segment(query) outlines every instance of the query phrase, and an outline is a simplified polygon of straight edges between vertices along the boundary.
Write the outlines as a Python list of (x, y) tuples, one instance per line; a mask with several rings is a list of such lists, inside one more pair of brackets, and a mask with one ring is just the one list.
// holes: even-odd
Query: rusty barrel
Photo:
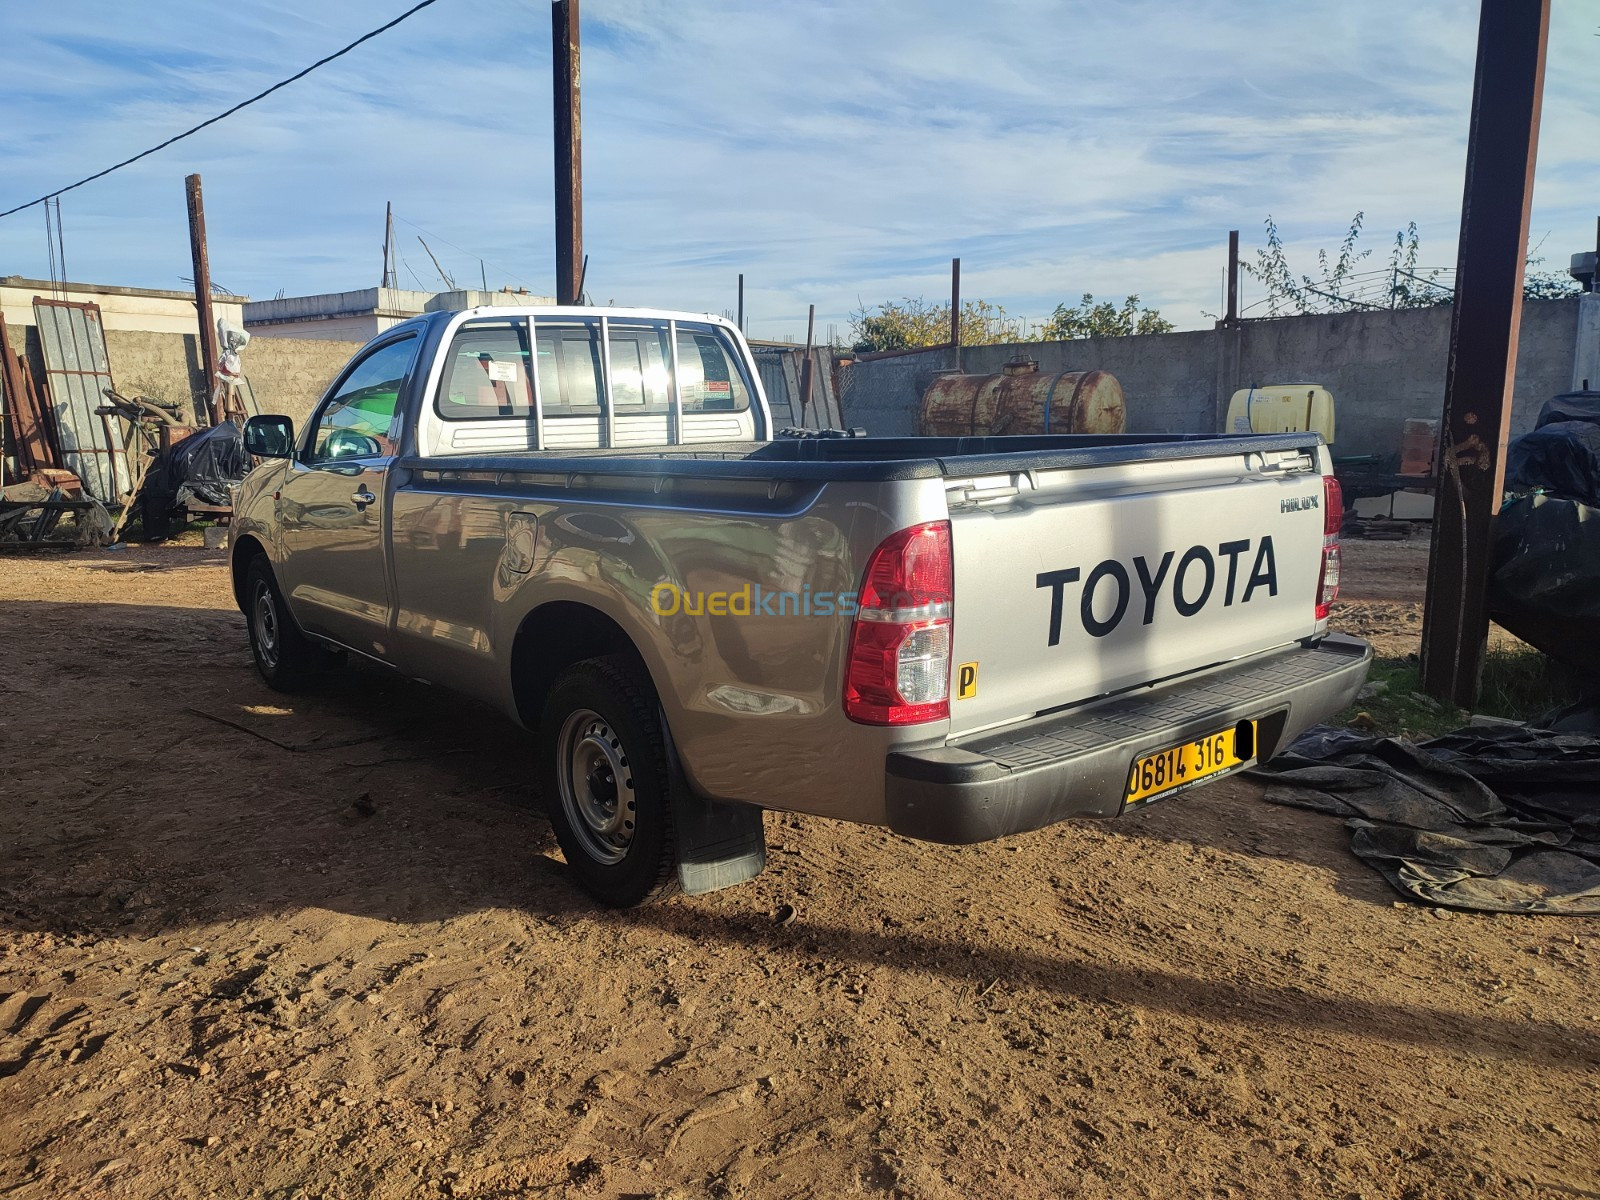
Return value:
[(1039, 373), (1035, 364), (1008, 364), (1003, 373), (992, 375), (949, 374), (936, 377), (923, 396), (917, 431), (928, 436), (969, 436), (1059, 433), (1122, 433), (1125, 428), (1124, 392), (1115, 377), (1105, 371)]

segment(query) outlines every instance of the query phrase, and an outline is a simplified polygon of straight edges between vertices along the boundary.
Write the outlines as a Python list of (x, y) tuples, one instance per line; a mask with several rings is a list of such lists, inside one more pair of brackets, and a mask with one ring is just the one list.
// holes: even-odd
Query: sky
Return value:
[[(1376, 267), (1398, 228), (1417, 222), (1424, 266), (1454, 266), (1479, 8), (1472, 0), (1141, 2), (583, 0), (582, 109), (587, 290), (594, 302), (731, 312), (742, 271), (750, 335), (803, 339), (807, 305), (816, 304), (819, 336), (846, 339), (852, 311), (898, 297), (947, 297), (951, 256), (962, 257), (962, 291), (1039, 322), (1061, 301), (1136, 295), (1184, 329), (1208, 327), (1221, 310), (1227, 231), (1237, 227), (1248, 260), (1275, 217), (1297, 270), (1312, 272), (1317, 248), (1335, 248), (1358, 209)], [(214, 282), (257, 299), (373, 287), (381, 277), (384, 202), (394, 202), (402, 287), (444, 290), (419, 235), (461, 286), (518, 286), (553, 294), (553, 185), (548, 0), (440, 0), (401, 25), (233, 118), (61, 199), (67, 271), (73, 281), (179, 289), (190, 272), (183, 178), (202, 173)], [(409, 0), (68, 1), (0, 7), (0, 211), (55, 189), (160, 141), (285, 77), (404, 11)], [(1600, 4), (1554, 0), (1530, 239), (1554, 271), (1594, 244), (1600, 204), (1600, 89), (1593, 84)], [(0, 275), (48, 276), (44, 214), (38, 207), (0, 220)], [(1263, 289), (1246, 279), (1242, 303), (1254, 314)]]

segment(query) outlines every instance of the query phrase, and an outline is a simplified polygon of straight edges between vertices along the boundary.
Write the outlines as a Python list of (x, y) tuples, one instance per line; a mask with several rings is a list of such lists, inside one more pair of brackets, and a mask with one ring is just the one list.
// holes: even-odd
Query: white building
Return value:
[[(50, 282), (15, 276), (0, 277), (0, 313), (14, 330), (35, 324), (33, 302), (36, 297), (82, 303), (91, 302), (99, 306), (103, 326), (108, 332), (123, 331), (198, 336), (198, 323), (194, 292), (162, 290), (67, 282), (53, 287)], [(240, 325), (247, 298), (213, 296), (214, 316)]]
[(364, 342), (388, 328), (426, 312), (489, 306), (554, 305), (554, 298), (533, 296), (525, 291), (499, 291), (459, 290), (440, 293), (376, 287), (353, 291), (251, 302), (244, 305), (243, 324), (253, 337), (286, 337)]

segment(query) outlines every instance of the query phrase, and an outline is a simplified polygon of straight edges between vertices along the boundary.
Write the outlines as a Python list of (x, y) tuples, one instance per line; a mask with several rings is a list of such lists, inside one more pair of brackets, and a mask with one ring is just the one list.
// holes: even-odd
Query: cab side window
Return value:
[(454, 336), (436, 406), (440, 415), (451, 420), (527, 418), (533, 413), (533, 394), (529, 371), (530, 354), (525, 323), (491, 321), (468, 323)]
[(399, 399), (416, 353), (417, 338), (409, 337), (378, 347), (358, 363), (319, 411), (311, 438), (310, 464), (317, 465), (348, 459), (392, 456), (396, 451), (397, 432), (394, 428)]

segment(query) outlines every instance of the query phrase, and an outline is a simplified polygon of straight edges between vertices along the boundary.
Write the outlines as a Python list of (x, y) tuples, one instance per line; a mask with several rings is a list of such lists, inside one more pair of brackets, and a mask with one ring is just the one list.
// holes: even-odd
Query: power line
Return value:
[(421, 0), (417, 4), (389, 22), (367, 33), (341, 49), (321, 59), (293, 75), (217, 115), (142, 152), (114, 165), (43, 196), (0, 213), (3, 218), (39, 204), (98, 179), (151, 155), (224, 119), (296, 81), (401, 23), (419, 11), (437, 2), (437, 0)]

